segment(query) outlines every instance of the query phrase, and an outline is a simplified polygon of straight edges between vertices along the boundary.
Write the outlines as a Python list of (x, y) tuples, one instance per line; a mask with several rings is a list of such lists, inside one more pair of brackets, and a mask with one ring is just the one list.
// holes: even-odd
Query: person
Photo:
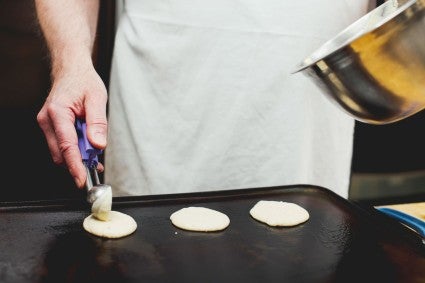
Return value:
[(47, 140), (54, 162), (66, 164), (78, 187), (83, 187), (86, 176), (77, 145), (77, 137), (74, 127), (75, 117), (86, 118), (89, 140), (94, 146), (105, 150), (105, 181), (113, 187), (115, 195), (159, 194), (276, 186), (295, 184), (311, 184), (325, 187), (344, 197), (348, 196), (353, 138), (354, 120), (332, 105), (308, 79), (301, 74), (290, 74), (297, 63), (326, 41), (367, 12), (370, 4), (368, 0), (312, 0), (300, 1), (278, 0), (219, 0), (215, 1), (125, 0), (118, 17), (109, 93), (109, 115), (106, 119), (107, 91), (93, 65), (91, 54), (95, 38), (99, 1), (35, 0), (38, 18), (50, 51), (52, 64), (52, 89), (37, 117)]

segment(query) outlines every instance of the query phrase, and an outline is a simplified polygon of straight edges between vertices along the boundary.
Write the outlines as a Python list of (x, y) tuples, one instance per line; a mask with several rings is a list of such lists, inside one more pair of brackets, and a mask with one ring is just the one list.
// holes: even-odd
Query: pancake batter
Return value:
[(218, 231), (225, 229), (230, 224), (230, 220), (228, 216), (218, 211), (207, 208), (201, 207), (188, 207), (179, 210), (173, 213), (170, 217), (171, 222), (176, 226), (180, 228), (185, 230), (205, 232)]
[(309, 218), (309, 214), (307, 210), (296, 204), (287, 202), (277, 201), (268, 201), (262, 200), (257, 202), (254, 207), (250, 210), (250, 214), (253, 218), (270, 226), (285, 226), (285, 227), (298, 225), (308, 220)]
[(130, 216), (120, 212), (114, 211), (110, 211), (108, 217), (108, 221), (103, 221), (98, 219), (92, 215), (86, 217), (83, 223), (83, 226), (86, 231), (90, 233), (100, 237), (111, 238), (119, 238), (124, 237), (133, 233), (137, 228), (137, 224), (134, 219)]

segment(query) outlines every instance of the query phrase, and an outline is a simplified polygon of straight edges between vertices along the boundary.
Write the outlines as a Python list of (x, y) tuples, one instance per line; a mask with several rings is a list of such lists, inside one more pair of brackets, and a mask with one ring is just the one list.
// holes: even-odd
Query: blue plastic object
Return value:
[(96, 168), (98, 163), (98, 157), (102, 152), (102, 150), (94, 148), (90, 143), (88, 140), (87, 135), (86, 123), (82, 120), (78, 119), (76, 121), (76, 125), (75, 125), (78, 137), (78, 144), (81, 154), (83, 163), (89, 168)]
[(381, 207), (383, 208), (376, 208), (380, 211), (392, 217), (414, 230), (423, 237), (425, 238), (425, 222), (419, 219), (407, 214), (397, 210), (389, 208)]

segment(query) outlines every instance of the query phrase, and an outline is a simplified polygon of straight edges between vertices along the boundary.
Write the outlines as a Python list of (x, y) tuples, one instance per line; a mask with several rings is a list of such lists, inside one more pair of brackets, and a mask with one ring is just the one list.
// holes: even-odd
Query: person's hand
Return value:
[[(37, 116), (37, 120), (46, 137), (47, 143), (53, 159), (56, 164), (64, 164), (66, 165), (76, 184), (80, 188), (84, 186), (86, 178), (86, 171), (81, 159), (81, 155), (78, 146), (78, 140), (75, 125), (75, 121), (76, 117), (81, 118), (85, 117), (87, 128), (88, 139), (93, 146), (103, 150), (106, 146), (107, 127), (106, 112), (107, 94), (106, 89), (101, 79), (96, 72), (92, 65), (84, 67), (78, 64), (74, 64), (73, 69), (62, 71), (54, 76), (52, 89), (45, 103)], [(97, 169), (104, 170), (101, 164)]]

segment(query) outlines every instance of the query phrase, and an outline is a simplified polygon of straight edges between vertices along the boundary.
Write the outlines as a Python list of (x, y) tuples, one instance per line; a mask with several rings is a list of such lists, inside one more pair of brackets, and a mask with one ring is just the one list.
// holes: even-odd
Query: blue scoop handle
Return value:
[(102, 154), (102, 150), (93, 147), (90, 143), (87, 137), (87, 127), (85, 121), (81, 120), (82, 119), (77, 119), (75, 125), (77, 133), (78, 139), (78, 144), (79, 148), (82, 158), (83, 163), (89, 168), (96, 168), (98, 163), (98, 155)]
[(407, 214), (397, 210), (389, 208), (378, 208), (378, 210), (394, 218), (400, 222), (406, 225), (414, 230), (423, 237), (425, 238), (425, 222), (419, 219)]

